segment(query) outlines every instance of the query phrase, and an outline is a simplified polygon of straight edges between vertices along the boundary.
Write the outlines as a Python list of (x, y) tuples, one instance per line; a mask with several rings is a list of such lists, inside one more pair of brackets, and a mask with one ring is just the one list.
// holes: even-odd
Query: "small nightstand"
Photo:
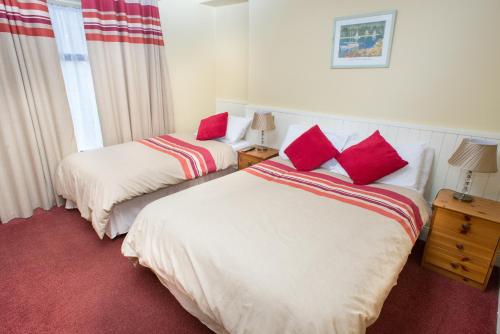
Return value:
[(474, 201), (470, 203), (461, 202), (453, 198), (453, 191), (444, 189), (440, 191), (433, 203), (433, 216), (422, 262), (423, 267), (436, 271), (446, 276), (463, 282), (471, 286), (484, 290), (486, 289), (499, 250), (500, 226), (500, 202), (474, 197)]
[(246, 168), (263, 161), (278, 156), (279, 151), (275, 149), (269, 148), (265, 151), (259, 151), (254, 147), (253, 149), (248, 151), (242, 150), (238, 151), (238, 169), (240, 170)]

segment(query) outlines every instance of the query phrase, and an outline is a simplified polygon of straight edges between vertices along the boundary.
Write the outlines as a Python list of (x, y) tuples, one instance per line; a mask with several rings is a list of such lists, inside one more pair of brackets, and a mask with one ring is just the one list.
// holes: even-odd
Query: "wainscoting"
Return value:
[[(286, 134), (288, 126), (292, 124), (304, 124), (309, 125), (318, 124), (335, 130), (356, 132), (363, 136), (367, 136), (377, 129), (392, 143), (396, 144), (405, 143), (426, 143), (433, 148), (435, 153), (432, 173), (424, 196), (430, 203), (440, 189), (445, 188), (459, 190), (462, 186), (465, 175), (460, 169), (450, 166), (448, 160), (463, 138), (475, 138), (492, 140), (500, 144), (500, 133), (483, 133), (465, 130), (432, 127), (414, 124), (396, 123), (387, 121), (350, 118), (327, 114), (264, 106), (250, 105), (237, 101), (217, 100), (217, 112), (227, 111), (236, 115), (246, 115), (250, 116), (257, 111), (271, 111), (275, 118), (276, 130), (266, 134), (266, 144), (271, 147), (279, 148)], [(471, 194), (500, 201), (500, 173), (493, 174), (474, 174)], [(248, 141), (257, 143), (259, 136), (258, 132), (250, 130), (247, 136)], [(498, 163), (500, 167), (500, 154)]]

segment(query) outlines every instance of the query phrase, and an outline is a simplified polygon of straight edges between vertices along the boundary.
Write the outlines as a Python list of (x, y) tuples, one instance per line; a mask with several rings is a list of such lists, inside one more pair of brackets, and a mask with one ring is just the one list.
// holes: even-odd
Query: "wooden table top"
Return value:
[(469, 203), (460, 201), (453, 198), (454, 191), (447, 189), (441, 189), (433, 203), (433, 206), (450, 210), (495, 222), (500, 224), (500, 202), (486, 199), (474, 196), (474, 201)]

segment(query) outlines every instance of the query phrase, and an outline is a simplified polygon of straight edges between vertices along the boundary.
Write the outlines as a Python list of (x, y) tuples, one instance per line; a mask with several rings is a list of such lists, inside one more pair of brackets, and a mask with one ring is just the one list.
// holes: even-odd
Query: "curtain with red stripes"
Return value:
[(54, 177), (59, 161), (68, 154), (76, 151), (75, 138), (55, 41), (47, 6), (46, 0), (0, 0), (0, 192), (0, 222), (6, 222), (13, 218), (30, 216), (35, 208), (43, 208), (48, 209), (54, 205), (62, 203), (57, 196), (53, 185)]
[(171, 105), (169, 79), (167, 70), (165, 50), (157, 0), (82, 0), (82, 6), (86, 38), (88, 43), (89, 57), (95, 84), (96, 96), (104, 144), (109, 145), (161, 135), (173, 131), (173, 113)]

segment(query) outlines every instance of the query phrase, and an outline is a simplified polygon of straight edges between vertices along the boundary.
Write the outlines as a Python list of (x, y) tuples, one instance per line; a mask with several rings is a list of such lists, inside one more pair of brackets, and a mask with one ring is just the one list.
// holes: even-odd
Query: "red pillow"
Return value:
[(338, 151), (320, 129), (318, 125), (315, 125), (301, 135), (286, 148), (285, 152), (297, 170), (302, 171), (309, 171), (317, 168), (327, 161), (336, 157), (339, 153)]
[(409, 163), (402, 159), (394, 148), (380, 135), (379, 131), (377, 131), (361, 142), (348, 148), (336, 157), (337, 160), (351, 178), (355, 184), (364, 185), (372, 183), (377, 180), (402, 168)]
[(207, 140), (219, 138), (224, 137), (226, 133), (228, 121), (228, 114), (226, 111), (225, 113), (217, 114), (206, 118), (201, 120), (198, 130), (197, 136), (196, 140)]

